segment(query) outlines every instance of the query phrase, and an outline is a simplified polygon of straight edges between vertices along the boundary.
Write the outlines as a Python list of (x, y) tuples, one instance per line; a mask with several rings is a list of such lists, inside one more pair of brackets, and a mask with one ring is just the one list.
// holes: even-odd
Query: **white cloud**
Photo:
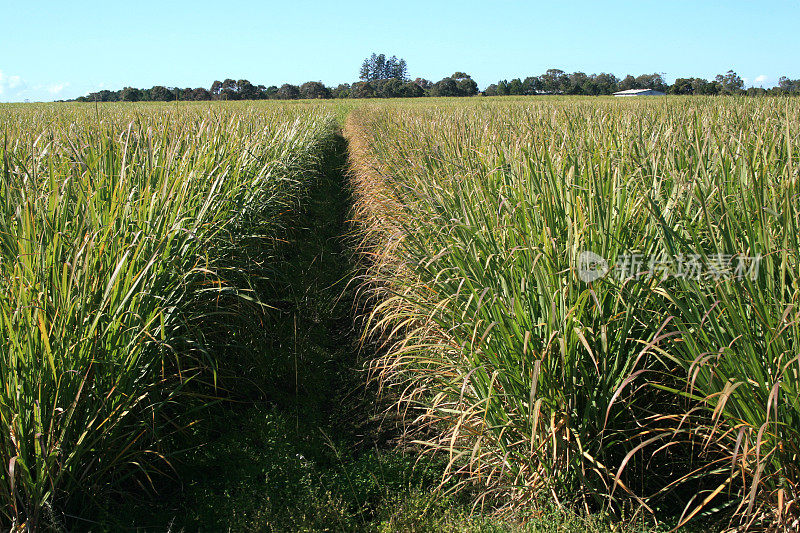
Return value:
[(754, 79), (754, 83), (757, 84), (761, 84), (765, 83), (768, 79), (768, 76), (761, 74)]
[(69, 82), (61, 82), (63, 83), (59, 83), (53, 84), (47, 87), (47, 91), (52, 95), (56, 95), (63, 91), (65, 88), (69, 86)]
[(5, 75), (1, 69), (0, 72), (0, 95), (1, 95), (7, 92), (18, 92), (26, 88), (26, 84), (19, 75)]
[(38, 101), (46, 101), (65, 98), (65, 93), (68, 93), (72, 86), (70, 82), (62, 81), (53, 81), (45, 83), (37, 83), (33, 84), (29, 83), (19, 75), (10, 75), (0, 70), (0, 101), (5, 102)]

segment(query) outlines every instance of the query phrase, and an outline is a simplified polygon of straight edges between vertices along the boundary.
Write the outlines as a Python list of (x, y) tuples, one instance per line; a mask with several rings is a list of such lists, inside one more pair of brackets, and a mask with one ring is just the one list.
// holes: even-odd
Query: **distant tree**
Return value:
[(744, 83), (741, 77), (738, 76), (733, 70), (729, 70), (726, 74), (722, 75), (721, 74), (716, 76), (715, 80), (721, 87), (721, 92), (728, 95), (741, 94), (744, 92)]
[[(478, 87), (476, 82), (468, 75), (462, 72), (456, 72), (453, 76), (447, 77), (432, 85), (428, 90), (429, 96), (473, 96), (478, 94)], [(414, 82), (421, 87), (426, 84), (420, 83)]]
[(505, 96), (510, 94), (509, 91), (509, 84), (507, 80), (502, 80), (497, 83), (496, 90), (498, 96)]
[(746, 96), (757, 97), (765, 96), (768, 94), (766, 90), (762, 87), (749, 87), (745, 92)]
[(790, 95), (800, 95), (800, 79), (794, 80), (790, 79), (785, 76), (780, 76), (778, 83), (778, 92), (783, 94)]
[(650, 76), (644, 74), (635, 77), (635, 81), (634, 88), (637, 89), (653, 89)]
[(511, 80), (508, 85), (508, 95), (523, 95), (523, 86), (522, 81), (518, 78), (516, 78)]
[(386, 62), (387, 62), (385, 54), (381, 53), (376, 56), (374, 61), (373, 80), (384, 79), (386, 76)]
[(548, 69), (540, 78), (543, 92), (550, 94), (562, 94), (566, 92), (569, 82), (567, 75), (561, 69)]
[(385, 61), (385, 62), (381, 79), (387, 79), (394, 78), (397, 73), (398, 65), (399, 61), (396, 56), (393, 55)]
[(522, 83), (523, 89), (523, 94), (528, 95), (534, 95), (541, 91), (541, 83), (539, 78), (535, 76), (530, 76), (525, 78)]
[(424, 78), (419, 78), (418, 76), (413, 82), (425, 91), (427, 91), (431, 89), (433, 85), (434, 84), (430, 81)]
[(119, 100), (119, 92), (105, 89), (100, 91), (91, 93), (87, 96), (88, 101), (101, 102), (111, 102)]
[(668, 89), (669, 94), (682, 95), (690, 95), (695, 94), (699, 95), (706, 94), (715, 94), (718, 92), (715, 88), (713, 81), (711, 85), (706, 79), (693, 77), (691, 78), (677, 78), (673, 84)]
[(653, 74), (644, 74), (635, 78), (636, 86), (632, 88), (641, 89), (648, 89), (667, 93), (668, 87), (662, 74), (655, 73)]
[(197, 101), (210, 100), (212, 95), (209, 91), (204, 88), (200, 87), (191, 90), (186, 97), (191, 100)]
[(722, 86), (720, 82), (713, 80), (701, 86), (700, 94), (709, 95), (717, 95), (722, 93)]
[(692, 94), (707, 94), (709, 83), (707, 79), (696, 77), (692, 77), (694, 78), (689, 78), (691, 82), (692, 90)]
[(364, 60), (359, 71), (359, 77), (362, 81), (371, 82), (379, 80), (392, 78), (404, 81), (408, 80), (407, 71), (407, 62), (403, 59), (399, 59), (394, 55), (387, 59), (386, 55), (373, 53), (372, 55)]
[(350, 84), (345, 83), (338, 86), (331, 91), (331, 98), (350, 98)]
[(131, 87), (124, 87), (120, 93), (120, 101), (135, 102), (142, 100), (142, 93), (139, 89)]
[(375, 89), (371, 83), (362, 81), (352, 84), (350, 92), (351, 97), (356, 98), (372, 98), (376, 96)]
[[(582, 72), (568, 74), (558, 69), (550, 69), (540, 76), (530, 76), (522, 80), (515, 78), (510, 81), (504, 80), (490, 86), (484, 91), (484, 95), (517, 95), (558, 94), (593, 95), (610, 94), (618, 90), (619, 80), (612, 74), (605, 73), (588, 75)], [(629, 84), (634, 85), (636, 80), (630, 76)]]
[(642, 88), (638, 84), (636, 78), (629, 74), (619, 83), (618, 88), (621, 92), (622, 91), (633, 89), (637, 89)]
[(241, 79), (236, 82), (235, 87), (235, 91), (237, 95), (237, 99), (244, 100), (253, 100), (258, 99), (260, 95), (257, 87), (253, 85), (249, 80)]
[[(362, 80), (352, 85), (342, 84), (335, 88), (329, 88), (320, 82), (308, 82), (299, 87), (286, 83), (279, 88), (275, 86), (254, 85), (247, 80), (215, 80), (209, 89), (155, 86), (150, 89), (140, 89), (129, 87), (116, 91), (106, 89), (78, 97), (77, 101), (158, 101), (223, 99), (230, 100), (316, 98), (352, 98), (442, 96), (470, 96), (479, 94), (477, 83), (466, 72), (458, 71), (434, 84), (422, 77), (408, 82), (406, 61), (395, 56), (374, 53), (363, 62), (360, 73)], [(784, 76), (779, 79), (778, 86), (769, 89), (753, 88), (745, 89), (743, 80), (732, 69), (710, 81), (700, 78), (678, 78), (672, 86), (666, 83), (663, 74), (627, 75), (622, 81), (611, 73), (589, 74), (581, 72), (566, 73), (558, 69), (550, 69), (541, 75), (500, 81), (487, 87), (483, 93), (487, 96), (553, 94), (601, 95), (629, 89), (652, 89), (676, 94), (691, 95), (737, 94), (755, 96), (800, 95), (800, 80), (792, 80)]]
[(588, 95), (598, 95), (609, 94), (615, 91), (608, 91), (610, 83), (610, 81), (607, 74), (597, 75), (591, 74), (584, 79), (581, 85), (582, 93)]
[(369, 81), (371, 77), (372, 73), (372, 64), (370, 58), (366, 58), (362, 63), (359, 73), (359, 79), (363, 81)]
[(414, 82), (407, 82), (402, 85), (401, 91), (401, 95), (406, 98), (421, 97), (425, 95), (425, 90), (418, 84)]
[(225, 100), (238, 100), (239, 98), (236, 80), (228, 78), (223, 81), (221, 85), (220, 94), (220, 99)]
[(296, 99), (300, 97), (300, 89), (296, 86), (288, 83), (283, 85), (277, 90), (276, 97), (279, 99), (285, 100), (292, 99)]
[(687, 78), (677, 78), (670, 88), (669, 91), (670, 94), (681, 95), (689, 95), (694, 94), (694, 88), (691, 79)]
[(387, 79), (380, 80), (373, 82), (375, 88), (376, 96), (384, 98), (393, 98), (402, 96), (402, 90), (403, 82), (396, 78), (389, 78)]
[(212, 84), (209, 91), (213, 98), (217, 98), (220, 96), (222, 87), (222, 82), (215, 80)]
[(574, 95), (587, 94), (593, 94), (593, 90), (589, 87), (591, 83), (589, 76), (582, 72), (576, 72), (567, 76), (568, 80), (566, 84), (565, 93)]
[(594, 81), (597, 87), (597, 94), (609, 95), (618, 91), (619, 79), (611, 73), (601, 73), (594, 77)]
[(161, 86), (154, 86), (149, 90), (150, 100), (155, 101), (171, 101), (175, 99), (174, 93), (165, 87)]
[(460, 96), (473, 96), (478, 94), (478, 85), (471, 77), (467, 76), (457, 80), (456, 83), (458, 88), (458, 92)]
[(459, 96), (458, 86), (455, 80), (449, 77), (441, 80), (433, 85), (430, 91), (430, 96), (445, 97)]
[(263, 92), (262, 98), (274, 99), (278, 97), (277, 96), (279, 90), (277, 86), (274, 85), (267, 87)]
[(300, 86), (300, 97), (306, 99), (315, 99), (330, 98), (330, 91), (323, 83), (316, 81), (311, 81), (305, 83)]
[(394, 73), (393, 72), (393, 77), (400, 80), (404, 82), (408, 81), (408, 72), (406, 60), (401, 58), (397, 63), (396, 69)]

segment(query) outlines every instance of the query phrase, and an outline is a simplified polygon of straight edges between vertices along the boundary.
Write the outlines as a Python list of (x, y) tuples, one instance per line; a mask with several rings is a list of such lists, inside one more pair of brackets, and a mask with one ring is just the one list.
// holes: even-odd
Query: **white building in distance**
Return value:
[(664, 92), (648, 89), (631, 89), (612, 93), (616, 97), (646, 96), (665, 96)]

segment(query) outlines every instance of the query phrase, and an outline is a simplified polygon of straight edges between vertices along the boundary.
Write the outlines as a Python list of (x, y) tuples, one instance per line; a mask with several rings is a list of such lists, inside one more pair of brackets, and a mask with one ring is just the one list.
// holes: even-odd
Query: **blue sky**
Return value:
[(751, 85), (771, 87), (781, 75), (800, 79), (800, 41), (796, 36), (800, 7), (798, 0), (728, 1), (681, 0), (595, 1), (433, 1), (405, 0), (397, 2), (292, 0), (277, 2), (169, 1), (83, 2), (3, 0), (0, 9), (0, 101), (49, 100), (74, 97), (102, 88), (166, 86), (209, 86), (215, 79), (234, 78), (267, 85), (318, 80), (330, 85), (357, 80), (359, 63), (374, 50), (407, 59), (411, 76), (437, 80), (457, 70), (469, 72), (482, 88), (500, 79), (540, 74), (550, 67), (589, 73), (607, 71), (618, 75), (663, 72), (669, 80), (687, 76), (707, 77), (733, 69)]

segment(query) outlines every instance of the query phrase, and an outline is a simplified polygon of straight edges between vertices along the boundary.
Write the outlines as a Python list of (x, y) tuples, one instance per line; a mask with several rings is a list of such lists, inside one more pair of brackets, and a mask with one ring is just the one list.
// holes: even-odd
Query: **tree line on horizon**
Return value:
[(699, 77), (677, 78), (673, 84), (668, 84), (661, 73), (645, 74), (636, 77), (629, 75), (621, 79), (610, 73), (604, 73), (588, 75), (582, 72), (567, 73), (558, 69), (549, 69), (543, 75), (500, 81), (487, 87), (482, 93), (487, 96), (520, 95), (609, 95), (619, 91), (634, 89), (648, 89), (676, 95), (747, 95), (751, 96), (784, 95), (800, 95), (800, 80), (792, 80), (786, 77), (780, 77), (778, 86), (768, 89), (757, 87), (745, 88), (743, 79), (731, 69), (726, 74), (720, 74), (710, 81)]
[(629, 75), (621, 79), (610, 73), (588, 74), (581, 72), (567, 73), (558, 69), (550, 69), (541, 75), (502, 81), (489, 85), (482, 93), (470, 75), (459, 71), (437, 82), (418, 77), (412, 80), (408, 76), (407, 62), (401, 58), (374, 53), (362, 62), (359, 72), (360, 80), (351, 84), (345, 83), (330, 88), (318, 80), (296, 85), (286, 83), (280, 86), (256, 85), (245, 79), (214, 81), (209, 89), (156, 86), (149, 89), (126, 87), (120, 90), (102, 90), (74, 99), (81, 102), (142, 101), (176, 101), (294, 99), (429, 97), (450, 97), (524, 95), (609, 95), (619, 91), (631, 89), (650, 89), (677, 95), (800, 95), (800, 81), (781, 76), (778, 86), (770, 89), (752, 87), (745, 89), (743, 79), (731, 70), (710, 80), (694, 77), (677, 79), (670, 86), (661, 74), (643, 74), (636, 77)]

